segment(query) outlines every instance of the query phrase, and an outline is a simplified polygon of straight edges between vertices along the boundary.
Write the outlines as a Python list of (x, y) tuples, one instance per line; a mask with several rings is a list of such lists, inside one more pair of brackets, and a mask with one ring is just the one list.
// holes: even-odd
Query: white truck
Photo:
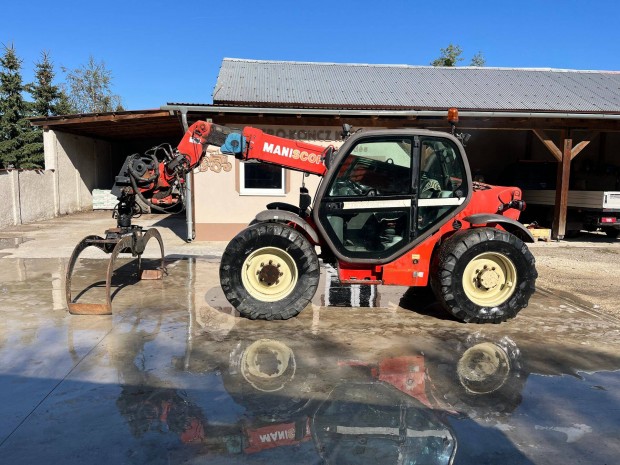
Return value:
[[(581, 230), (592, 231), (602, 230), (611, 238), (617, 238), (620, 234), (620, 191), (588, 191), (570, 190), (568, 197), (566, 235), (571, 235)], [(523, 198), (528, 206), (530, 217), (540, 214), (540, 221), (553, 221), (553, 210), (555, 203), (556, 190), (523, 190)]]

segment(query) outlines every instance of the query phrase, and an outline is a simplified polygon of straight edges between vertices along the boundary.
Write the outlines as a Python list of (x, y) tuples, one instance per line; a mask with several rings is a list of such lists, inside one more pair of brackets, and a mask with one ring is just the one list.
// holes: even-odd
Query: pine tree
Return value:
[(25, 119), (27, 108), (22, 96), (23, 87), (21, 73), (21, 60), (17, 57), (13, 44), (4, 47), (4, 53), (0, 60), (0, 162), (6, 168), (19, 166), (19, 157), (23, 142), (22, 134), (24, 129), (24, 125), (29, 123)]
[[(55, 73), (48, 52), (44, 51), (39, 62), (35, 63), (35, 82), (27, 84), (25, 87), (35, 101), (27, 105), (29, 116), (38, 117), (44, 117), (55, 116), (59, 114), (69, 114), (73, 112), (67, 97), (58, 85), (53, 84)], [(20, 168), (43, 168), (44, 158), (43, 133), (40, 127), (28, 127), (22, 134), (22, 146), (19, 152)]]
[[(35, 64), (35, 82), (27, 84), (25, 88), (35, 100), (27, 106), (29, 116), (38, 117), (47, 117), (55, 114), (55, 102), (60, 98), (60, 89), (53, 84), (54, 73), (53, 69), (53, 65), (50, 60), (48, 52), (42, 52), (42, 59)], [(18, 154), (20, 168), (42, 168), (44, 163), (44, 156), (43, 135), (41, 127), (34, 127), (29, 125), (30, 127), (25, 128), (21, 135), (21, 147)]]
[(61, 91), (59, 87), (53, 84), (55, 74), (53, 69), (53, 65), (49, 57), (49, 52), (43, 51), (41, 55), (41, 60), (35, 64), (35, 82), (26, 85), (26, 90), (30, 93), (34, 100), (32, 106), (32, 111), (35, 117), (46, 117), (56, 115), (55, 108), (56, 103), (60, 98)]
[(61, 88), (59, 96), (53, 108), (53, 116), (62, 115), (67, 115), (76, 113), (75, 109), (71, 103), (69, 98), (67, 94), (63, 88)]

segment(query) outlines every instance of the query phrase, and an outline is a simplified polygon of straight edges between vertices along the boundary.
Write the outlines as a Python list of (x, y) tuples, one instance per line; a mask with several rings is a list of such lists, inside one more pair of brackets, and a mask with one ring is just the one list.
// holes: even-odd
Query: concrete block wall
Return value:
[(39, 170), (33, 171), (8, 170), (0, 172), (0, 195), (3, 200), (2, 208), (0, 208), (0, 227), (27, 223), (55, 217), (55, 208), (53, 178), (53, 172)]
[(16, 192), (16, 171), (14, 170), (6, 171), (0, 171), (0, 197), (2, 204), (0, 211), (0, 227), (4, 227), (16, 224), (16, 210), (15, 212), (16, 200), (15, 198)]
[(93, 209), (92, 193), (93, 189), (100, 187), (110, 188), (110, 163), (112, 155), (112, 144), (106, 141), (54, 131), (44, 131), (45, 170), (34, 170), (30, 171), (10, 170), (0, 171), (0, 228), (14, 225), (34, 222), (80, 211)]

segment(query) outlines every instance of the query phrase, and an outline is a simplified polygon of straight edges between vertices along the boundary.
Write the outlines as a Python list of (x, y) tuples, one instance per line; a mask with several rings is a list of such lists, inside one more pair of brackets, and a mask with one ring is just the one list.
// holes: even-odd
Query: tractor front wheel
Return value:
[(514, 317), (520, 310), (528, 305), (529, 299), (534, 291), (537, 274), (534, 257), (524, 243), (514, 235), (495, 228), (477, 228), (456, 233), (443, 244), (434, 265), (431, 281), (434, 292), (444, 308), (461, 321), (479, 323), (498, 323)]
[(249, 227), (237, 235), (228, 245), (223, 255), (220, 268), (220, 283), (227, 299), (245, 318), (266, 320), (287, 319), (295, 316), (306, 307), (314, 295), (318, 285), (320, 273), (318, 258), (312, 246), (306, 238), (297, 231), (285, 225), (277, 223), (258, 223)]

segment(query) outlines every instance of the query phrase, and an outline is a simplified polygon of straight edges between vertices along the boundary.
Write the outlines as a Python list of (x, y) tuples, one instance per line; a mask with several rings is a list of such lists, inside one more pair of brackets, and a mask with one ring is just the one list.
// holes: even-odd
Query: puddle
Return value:
[[(51, 463), (80, 463), (88, 453), (90, 463), (127, 463), (414, 464), (447, 465), (452, 464), (615, 463), (620, 452), (617, 436), (617, 413), (620, 408), (620, 340), (597, 334), (598, 324), (612, 332), (612, 323), (575, 310), (568, 325), (563, 301), (544, 293), (535, 295), (525, 313), (503, 325), (468, 325), (431, 316), (423, 310), (433, 306), (429, 294), (397, 288), (348, 289), (343, 300), (357, 299), (355, 307), (342, 309), (331, 282), (323, 282), (316, 300), (332, 304), (307, 307), (296, 319), (276, 322), (243, 320), (226, 301), (218, 281), (218, 263), (190, 259), (171, 261), (164, 282), (139, 282), (121, 289), (113, 298), (114, 314), (109, 317), (70, 316), (64, 311), (50, 312), (54, 299), (62, 301), (62, 262), (7, 260), (6, 273), (24, 278), (8, 287), (0, 343), (0, 395), (13, 400), (0, 406), (0, 416), (7, 419), (0, 428), (1, 452), (7, 463), (34, 463), (44, 458)], [(85, 261), (83, 269), (85, 283), (97, 278), (97, 261)]]
[(21, 237), (17, 237), (7, 238), (0, 237), (0, 250), (5, 249), (13, 249), (19, 247), (20, 244), (33, 240), (32, 238)]

